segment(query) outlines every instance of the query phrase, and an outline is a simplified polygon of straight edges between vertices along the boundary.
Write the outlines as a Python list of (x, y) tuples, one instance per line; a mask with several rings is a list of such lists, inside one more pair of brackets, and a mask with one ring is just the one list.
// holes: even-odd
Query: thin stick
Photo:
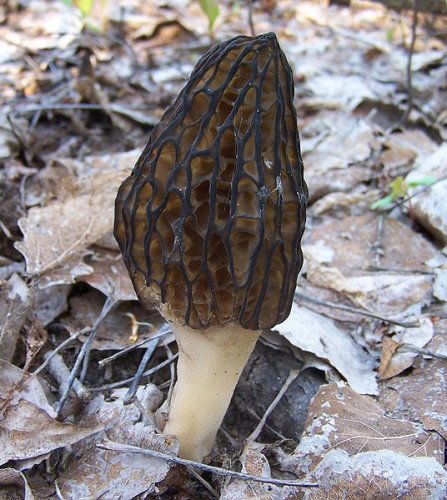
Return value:
[[(148, 339), (146, 339), (138, 343), (131, 345), (112, 355), (99, 361), (98, 364), (101, 366), (103, 366), (126, 354), (131, 351), (138, 348), (147, 343), (160, 338), (168, 334), (168, 333), (172, 333), (172, 329), (167, 324), (162, 326), (162, 331), (156, 335)], [(143, 323), (138, 323), (141, 324)]]
[[(117, 382), (98, 387), (90, 388), (89, 389), (90, 392), (99, 392), (112, 389), (117, 388), (124, 386), (133, 381), (134, 377)], [(179, 356), (176, 354), (154, 367), (150, 369), (143, 373), (141, 377), (146, 377), (158, 371), (165, 366), (171, 363)]]
[(411, 322), (401, 322), (387, 318), (381, 316), (361, 309), (334, 303), (332, 302), (324, 301), (310, 297), (298, 292), (295, 292), (295, 297), (310, 302), (320, 305), (353, 313), (381, 320), (387, 323), (406, 328), (415, 328), (420, 326), (419, 321)]
[(218, 492), (203, 478), (191, 467), (187, 467), (189, 473), (201, 483), (215, 498), (220, 498), (220, 496)]
[(87, 346), (85, 353), (81, 374), (79, 378), (82, 384), (84, 380), (87, 372), (90, 354), (91, 347), (97, 331), (99, 327), (109, 313), (118, 305), (118, 301), (117, 301), (111, 297), (108, 297), (105, 302), (99, 316), (96, 320), (92, 328), (93, 335), (89, 336), (86, 342)]
[(158, 340), (152, 340), (148, 345), (142, 359), (134, 376), (132, 383), (125, 396), (122, 402), (126, 405), (132, 402), (134, 398), (137, 391), (138, 387), (140, 381), (147, 364), (152, 356), (158, 344)]
[(248, 442), (252, 442), (256, 440), (264, 427), (267, 419), (278, 404), (290, 386), (297, 378), (301, 371), (300, 369), (290, 370), (290, 371), (287, 379), (275, 398), (265, 412), (262, 418), (254, 430), (247, 439)]
[(80, 336), (87, 333), (90, 329), (88, 326), (77, 332), (76, 332), (64, 341), (47, 356), (45, 360), (35, 371), (30, 374), (33, 376), (38, 375), (41, 371), (45, 369), (54, 356), (63, 350), (69, 344)]
[(61, 412), (66, 402), (69, 393), (77, 376), (83, 362), (81, 374), (78, 380), (82, 383), (85, 377), (89, 358), (89, 354), (91, 347), (99, 326), (109, 312), (118, 303), (109, 297), (104, 304), (103, 308), (100, 315), (95, 322), (92, 328), (88, 338), (84, 344), (83, 344), (72, 369), (66, 386), (63, 391), (60, 399), (56, 408), (57, 418), (60, 418)]
[(309, 487), (319, 487), (317, 483), (302, 482), (294, 480), (283, 480), (270, 478), (266, 478), (229, 470), (220, 467), (212, 466), (166, 454), (149, 449), (145, 449), (138, 447), (114, 442), (110, 440), (105, 441), (96, 445), (98, 448), (113, 451), (138, 453), (155, 458), (168, 461), (188, 467), (192, 467), (209, 472), (228, 477), (231, 477), (245, 480), (277, 485), (282, 486)]
[(253, 13), (252, 0), (246, 0), (248, 11), (248, 23), (250, 30), (251, 36), (254, 37), (256, 36), (255, 31), (253, 20)]
[(413, 57), (416, 38), (416, 33), (418, 21), (418, 0), (413, 0), (413, 14), (411, 32), (411, 41), (408, 55), (406, 71), (408, 102), (407, 108), (402, 118), (402, 122), (406, 124), (414, 105), (413, 100), (412, 69), (412, 61)]

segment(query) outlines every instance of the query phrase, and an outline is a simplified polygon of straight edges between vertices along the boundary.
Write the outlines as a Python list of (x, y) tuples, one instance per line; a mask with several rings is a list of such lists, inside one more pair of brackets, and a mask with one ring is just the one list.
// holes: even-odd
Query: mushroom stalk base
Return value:
[(177, 365), (177, 382), (174, 389), (168, 420), (164, 430), (164, 434), (175, 434), (180, 444), (179, 456), (186, 459), (200, 461), (211, 452), (217, 433), (228, 407), (241, 373), (255, 345), (260, 333), (244, 329), (239, 326), (227, 326), (225, 327), (214, 327), (203, 330), (196, 330), (186, 327), (175, 327), (175, 333), (179, 351), (179, 357)]

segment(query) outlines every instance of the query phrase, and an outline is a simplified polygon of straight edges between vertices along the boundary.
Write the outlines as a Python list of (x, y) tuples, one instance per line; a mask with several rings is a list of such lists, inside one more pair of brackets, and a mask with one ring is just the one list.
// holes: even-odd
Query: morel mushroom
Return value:
[(294, 87), (291, 69), (273, 32), (253, 38), (239, 36), (210, 49), (199, 61), (184, 89), (153, 130), (149, 142), (131, 174), (120, 187), (116, 202), (115, 234), (140, 301), (149, 307), (155, 304), (174, 330), (179, 348), (178, 376), (164, 433), (176, 434), (180, 443), (180, 456), (199, 461), (210, 452), (241, 372), (253, 349), (261, 329), (271, 328), (288, 318), (302, 261), (300, 242), (304, 227), (307, 190), (303, 177), (295, 110), (293, 102)]

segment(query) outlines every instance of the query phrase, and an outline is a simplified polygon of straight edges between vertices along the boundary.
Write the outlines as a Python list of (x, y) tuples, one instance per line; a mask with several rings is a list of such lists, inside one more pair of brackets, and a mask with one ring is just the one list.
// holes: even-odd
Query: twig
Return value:
[(413, 98), (412, 71), (412, 61), (414, 52), (416, 37), (416, 33), (418, 21), (418, 0), (413, 0), (413, 14), (411, 32), (411, 41), (408, 55), (406, 71), (407, 91), (408, 97), (408, 101), (407, 108), (402, 118), (402, 121), (405, 125), (407, 122), (414, 105)]
[(283, 486), (308, 487), (319, 487), (317, 483), (304, 482), (293, 480), (285, 480), (261, 477), (234, 471), (193, 461), (180, 458), (176, 456), (166, 454), (149, 449), (145, 449), (138, 447), (114, 442), (110, 440), (105, 441), (96, 445), (98, 448), (107, 450), (116, 451), (138, 453), (155, 458), (198, 469), (224, 476), (229, 477), (258, 482)]
[(447, 354), (445, 354), (418, 347), (411, 344), (406, 344), (404, 343), (399, 346), (397, 350), (399, 353), (406, 352), (415, 352), (422, 355), (443, 360), (447, 360)]
[[(47, 353), (47, 358), (51, 358), (48, 367), (48, 372), (52, 375), (59, 385), (59, 393), (62, 394), (70, 377), (70, 371), (64, 361), (63, 357), (59, 354)], [(82, 383), (76, 378), (75, 378), (72, 386), (73, 390), (78, 397), (82, 399), (86, 399), (89, 395), (88, 391)]]
[(84, 357), (83, 362), (82, 370), (79, 378), (82, 383), (85, 378), (87, 372), (90, 354), (91, 347), (97, 331), (99, 327), (104, 320), (107, 315), (118, 305), (118, 301), (111, 297), (108, 297), (105, 302), (99, 316), (96, 320), (92, 328), (92, 332), (88, 338), (86, 342), (86, 348)]
[[(172, 330), (167, 324), (162, 327), (161, 332), (156, 335), (148, 339), (142, 341), (133, 345), (131, 345), (116, 353), (110, 356), (99, 361), (98, 364), (101, 366), (105, 365), (124, 355), (133, 350), (138, 348), (147, 343), (160, 338), (172, 332)], [(138, 323), (141, 324), (143, 323)]]
[(79, 110), (95, 110), (122, 115), (139, 123), (147, 125), (153, 126), (157, 123), (157, 119), (148, 115), (145, 115), (138, 110), (133, 110), (117, 104), (112, 104), (104, 105), (89, 103), (51, 103), (47, 104), (42, 104), (32, 105), (17, 109), (8, 114), (15, 116), (39, 112), (48, 111)]
[[(134, 377), (133, 377), (117, 382), (98, 387), (90, 388), (89, 389), (90, 392), (99, 392), (112, 389), (118, 388), (124, 386), (133, 381)], [(171, 363), (179, 356), (176, 354), (154, 367), (150, 369), (143, 373), (141, 377), (146, 377), (158, 371), (167, 365)]]
[(416, 328), (420, 326), (419, 321), (409, 322), (402, 322), (381, 316), (361, 309), (326, 301), (324, 301), (310, 297), (298, 292), (295, 292), (295, 297), (300, 299), (320, 305), (353, 313), (373, 318), (378, 319), (387, 323), (406, 328)]
[(125, 396), (122, 402), (126, 405), (132, 402), (134, 398), (138, 388), (139, 383), (147, 364), (152, 356), (158, 344), (158, 340), (152, 340), (148, 345), (142, 359), (134, 376), (132, 383)]
[(78, 332), (76, 332), (64, 341), (56, 348), (50, 353), (48, 355), (45, 360), (35, 371), (30, 374), (34, 376), (39, 374), (42, 370), (46, 368), (46, 367), (55, 355), (62, 351), (66, 346), (79, 337), (84, 334), (90, 331), (90, 327), (86, 327)]
[(254, 37), (256, 36), (253, 20), (253, 11), (252, 0), (246, 0), (248, 12), (248, 23), (250, 30), (251, 36)]
[(301, 371), (299, 368), (294, 370), (290, 370), (289, 375), (279, 392), (265, 412), (262, 418), (254, 430), (247, 439), (248, 442), (252, 442), (256, 440), (261, 432), (265, 424), (267, 419), (278, 404), (290, 386), (297, 378)]
[(84, 344), (83, 344), (72, 369), (69, 378), (56, 408), (57, 418), (60, 418), (62, 410), (66, 402), (68, 395), (81, 367), (81, 364), (84, 363), (79, 381), (82, 383), (85, 377), (86, 369), (88, 362), (90, 349), (97, 332), (99, 326), (109, 312), (117, 303), (109, 297), (106, 301), (100, 314), (92, 328), (88, 338)]
[(191, 467), (187, 467), (189, 473), (201, 483), (214, 497), (215, 498), (220, 498), (220, 496), (218, 492), (203, 478)]

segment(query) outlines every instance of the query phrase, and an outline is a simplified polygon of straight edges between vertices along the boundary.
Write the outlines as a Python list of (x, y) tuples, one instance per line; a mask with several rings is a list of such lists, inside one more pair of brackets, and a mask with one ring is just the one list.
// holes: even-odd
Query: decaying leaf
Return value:
[(435, 430), (447, 440), (447, 397), (447, 371), (446, 362), (442, 360), (429, 360), (421, 359), (420, 363), (411, 373), (404, 376), (396, 377), (383, 383), (380, 399), (386, 410), (397, 416), (403, 415), (413, 420), (421, 422), (426, 430)]
[(337, 327), (332, 320), (303, 307), (293, 304), (289, 319), (274, 328), (296, 347), (304, 351), (310, 352), (331, 364), (348, 382), (351, 387), (359, 393), (368, 394), (377, 394), (376, 376), (374, 370), (375, 362), (350, 336), (347, 332)]
[(20, 330), (22, 327), (30, 312), (32, 297), (32, 292), (19, 276), (15, 274), (6, 282), (0, 283), (0, 359), (5, 360), (10, 360), (14, 353)]
[[(407, 182), (429, 175), (435, 177), (438, 181), (428, 189), (414, 197), (412, 201), (412, 211), (422, 225), (444, 244), (447, 244), (447, 181), (446, 174), (447, 152), (447, 144), (444, 143), (428, 158), (420, 162), (407, 177)], [(417, 188), (409, 192), (414, 194), (422, 188)]]
[(313, 480), (319, 483), (320, 488), (306, 491), (304, 498), (314, 500), (325, 500), (329, 498), (343, 498), (344, 500), (398, 498), (429, 499), (436, 500), (444, 498), (447, 485), (447, 473), (435, 459), (427, 457), (409, 457), (391, 450), (372, 451), (361, 453), (351, 456), (345, 450), (335, 449), (328, 452), (318, 466), (306, 479)]
[(359, 395), (346, 386), (341, 388), (334, 384), (321, 387), (311, 403), (307, 420), (307, 429), (304, 436), (292, 456), (295, 472), (301, 474), (311, 472), (332, 449), (343, 450), (354, 456), (367, 451), (376, 452), (380, 450), (390, 450), (412, 457), (431, 457), (442, 464), (444, 457), (444, 443), (438, 435), (426, 432), (419, 424), (387, 417), (383, 408), (371, 397)]
[[(11, 498), (16, 498), (17, 495), (25, 500), (34, 500), (35, 498), (23, 473), (12, 468), (8, 468), (0, 469), (0, 498), (4, 499)], [(14, 486), (19, 488), (19, 493), (15, 487)]]
[[(177, 445), (166, 436), (154, 433), (154, 426), (145, 426), (140, 422), (136, 423), (141, 413), (132, 405), (124, 406), (120, 398), (107, 402), (100, 395), (87, 406), (83, 422), (103, 427), (104, 431), (74, 447), (73, 453), (69, 456), (66, 469), (59, 478), (58, 483), (62, 495), (67, 498), (97, 498), (103, 495), (112, 498), (130, 499), (144, 492), (153, 492), (156, 483), (164, 479), (169, 470), (169, 464), (164, 461), (140, 454), (99, 449), (96, 445), (107, 438), (120, 443), (133, 445), (165, 452), (175, 452)], [(124, 395), (124, 391), (115, 391), (115, 397)], [(144, 399), (144, 390), (138, 393), (139, 398)]]
[(124, 301), (137, 300), (134, 289), (120, 252), (107, 251), (105, 250), (99, 253), (95, 253), (88, 263), (94, 271), (90, 274), (78, 276), (77, 281), (87, 282), (91, 286), (101, 291), (104, 295), (117, 301)]
[(24, 241), (16, 243), (16, 247), (25, 257), (27, 266), (26, 270), (28, 274), (46, 279), (40, 286), (47, 286), (51, 284), (72, 283), (79, 274), (87, 274), (92, 271), (83, 262), (83, 258), (88, 252), (88, 247), (112, 230), (114, 200), (118, 186), (129, 170), (130, 166), (126, 169), (103, 171), (76, 183), (73, 193), (66, 198), (59, 199), (42, 208), (35, 207), (29, 210), (27, 217), (20, 220), (19, 224), (24, 236)]
[(379, 371), (379, 376), (381, 380), (391, 378), (401, 373), (412, 365), (414, 360), (418, 354), (413, 348), (422, 348), (428, 344), (434, 336), (433, 324), (429, 318), (421, 318), (419, 326), (414, 328), (406, 328), (400, 327), (396, 328), (396, 334), (391, 338), (385, 337), (383, 343), (383, 351)]
[[(125, 301), (109, 313), (98, 328), (92, 347), (93, 349), (106, 350), (112, 349), (119, 350), (134, 343), (132, 317), (137, 321), (147, 324), (139, 326), (137, 334), (139, 341), (148, 339), (157, 333), (164, 320), (156, 311), (152, 312), (145, 311), (136, 301), (130, 302)], [(92, 326), (100, 315), (105, 301), (104, 295), (96, 290), (91, 290), (85, 294), (71, 297), (69, 301), (70, 309), (70, 315), (62, 318), (61, 322), (71, 334), (87, 326)]]
[(99, 431), (102, 426), (81, 426), (62, 423), (49, 416), (48, 413), (31, 403), (22, 399), (16, 404), (10, 404), (4, 412), (4, 418), (0, 423), (0, 464), (4, 464), (10, 460), (22, 460), (37, 457), (55, 449), (62, 448), (72, 444)]

